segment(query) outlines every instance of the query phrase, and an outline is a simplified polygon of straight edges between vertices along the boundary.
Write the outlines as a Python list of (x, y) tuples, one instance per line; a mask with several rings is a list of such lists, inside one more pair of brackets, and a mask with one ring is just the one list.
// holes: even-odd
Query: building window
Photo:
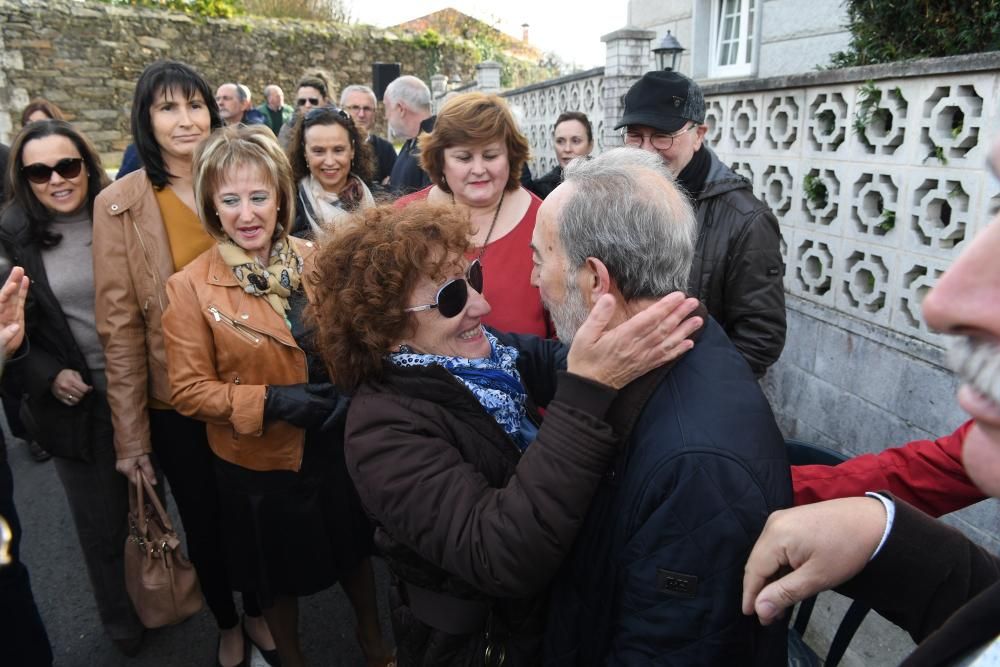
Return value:
[(709, 70), (709, 77), (731, 77), (752, 75), (755, 70), (755, 50), (757, 39), (757, 8), (758, 0), (712, 0), (711, 47), (711, 55)]

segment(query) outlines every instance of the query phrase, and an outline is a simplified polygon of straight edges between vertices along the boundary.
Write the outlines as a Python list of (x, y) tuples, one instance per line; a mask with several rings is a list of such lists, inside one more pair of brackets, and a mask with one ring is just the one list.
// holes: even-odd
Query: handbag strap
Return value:
[(148, 496), (152, 505), (156, 511), (161, 524), (166, 531), (173, 533), (174, 529), (171, 521), (151, 483), (139, 468), (136, 468), (134, 483), (137, 489), (138, 513), (140, 528), (144, 533), (146, 529), (145, 505), (144, 500), (144, 489)]

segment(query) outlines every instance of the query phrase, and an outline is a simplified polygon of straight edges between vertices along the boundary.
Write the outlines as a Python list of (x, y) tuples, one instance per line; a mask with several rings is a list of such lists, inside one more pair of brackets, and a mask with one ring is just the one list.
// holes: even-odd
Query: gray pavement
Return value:
[[(21, 555), (31, 574), (32, 587), (52, 644), (57, 667), (205, 667), (215, 665), (217, 631), (210, 613), (205, 610), (178, 626), (147, 631), (139, 654), (134, 658), (123, 657), (104, 634), (100, 624), (62, 486), (51, 462), (37, 463), (30, 459), (26, 447), (16, 441), (7, 447), (15, 485), (15, 497), (24, 532)], [(309, 665), (339, 667), (363, 665), (364, 661), (354, 637), (355, 622), (353, 612), (341, 588), (335, 587), (300, 601), (300, 632)], [(383, 563), (376, 559), (376, 573), (380, 604), (386, 600), (387, 573)], [(382, 604), (383, 628), (389, 633), (387, 611)], [(255, 654), (254, 667), (267, 665)]]
[[(7, 447), (15, 482), (15, 497), (24, 530), (22, 559), (30, 569), (34, 593), (53, 646), (56, 667), (208, 667), (214, 665), (217, 631), (207, 609), (179, 626), (147, 631), (139, 656), (130, 659), (122, 656), (102, 632), (63, 490), (51, 462), (38, 464), (30, 459), (26, 447), (18, 443)], [(353, 613), (342, 589), (338, 586), (300, 601), (300, 632), (307, 658), (312, 666), (346, 667), (365, 664), (355, 641)], [(904, 632), (871, 612), (856, 636), (842, 664), (848, 667), (895, 665), (913, 649), (913, 643)], [(823, 656), (847, 606), (847, 599), (833, 593), (824, 593), (817, 605), (805, 639)], [(383, 562), (376, 558), (375, 565), (384, 632), (390, 633), (385, 605), (388, 576)], [(255, 653), (253, 667), (264, 667), (265, 663)]]

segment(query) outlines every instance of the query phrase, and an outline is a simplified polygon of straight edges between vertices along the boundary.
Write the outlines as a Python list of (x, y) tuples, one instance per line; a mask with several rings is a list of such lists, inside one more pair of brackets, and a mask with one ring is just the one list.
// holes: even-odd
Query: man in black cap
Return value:
[(623, 116), (616, 129), (623, 128), (624, 143), (659, 155), (688, 195), (696, 211), (698, 224), (698, 239), (687, 292), (703, 302), (712, 315), (720, 324), (759, 378), (780, 356), (785, 338), (786, 324), (778, 223), (768, 206), (753, 196), (751, 184), (722, 163), (705, 143), (705, 99), (698, 84), (677, 72), (653, 71), (645, 74), (625, 95)]

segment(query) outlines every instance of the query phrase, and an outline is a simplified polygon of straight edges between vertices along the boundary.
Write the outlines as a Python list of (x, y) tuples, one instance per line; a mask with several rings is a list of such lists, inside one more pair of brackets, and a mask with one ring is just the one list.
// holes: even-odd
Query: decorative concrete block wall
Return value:
[[(784, 434), (854, 453), (874, 452), (918, 438), (932, 438), (951, 432), (967, 418), (955, 402), (956, 383), (943, 358), (946, 338), (928, 328), (919, 309), (923, 297), (980, 228), (988, 223), (1000, 205), (1000, 184), (984, 169), (990, 141), (1000, 125), (1000, 54), (974, 55), (704, 86), (708, 111), (708, 142), (724, 161), (751, 181), (755, 191), (775, 212), (781, 228), (789, 329), (785, 351), (763, 382)], [(995, 549), (999, 547), (995, 501), (988, 501), (949, 518), (972, 536)]]
[(509, 104), (517, 108), (522, 119), (521, 128), (532, 147), (532, 159), (528, 166), (536, 177), (544, 174), (556, 166), (557, 161), (553, 139), (555, 121), (562, 112), (571, 110), (583, 112), (588, 116), (593, 127), (595, 144), (594, 154), (598, 154), (604, 149), (604, 131), (605, 127), (603, 91), (604, 81), (604, 67), (586, 71), (503, 93)]

